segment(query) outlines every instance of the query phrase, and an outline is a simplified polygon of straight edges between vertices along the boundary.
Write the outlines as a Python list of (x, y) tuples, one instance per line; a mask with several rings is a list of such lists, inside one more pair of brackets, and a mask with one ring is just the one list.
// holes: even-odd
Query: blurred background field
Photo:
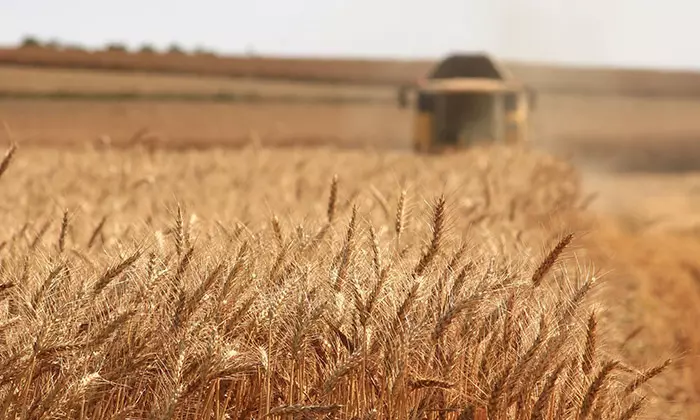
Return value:
[[(406, 62), (383, 60), (280, 59), (251, 57), (227, 57), (127, 52), (79, 52), (23, 48), (0, 50), (0, 116), (26, 143), (51, 143), (70, 144), (100, 141), (108, 137), (113, 144), (125, 144), (148, 133), (150, 140), (178, 147), (210, 145), (238, 146), (254, 139), (269, 145), (297, 143), (410, 149), (415, 113), (415, 96), (410, 88), (427, 75), (434, 62)], [(697, 83), (694, 73), (647, 72), (640, 74), (627, 70), (581, 71), (573, 67), (555, 70), (547, 66), (515, 63), (508, 67), (539, 90), (530, 124), (532, 142), (535, 147), (612, 169), (686, 170), (698, 168), (700, 148), (695, 139), (700, 130), (695, 93)], [(81, 58), (67, 67), (63, 60), (76, 54)], [(162, 64), (149, 68), (150, 60)]]

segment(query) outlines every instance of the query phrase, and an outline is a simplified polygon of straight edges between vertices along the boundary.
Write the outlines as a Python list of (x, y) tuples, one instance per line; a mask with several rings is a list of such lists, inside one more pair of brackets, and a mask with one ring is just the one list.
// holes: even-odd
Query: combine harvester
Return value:
[(414, 130), (414, 149), (420, 152), (434, 152), (492, 142), (513, 144), (526, 142), (527, 138), (527, 121), (533, 93), (522, 83), (513, 79), (496, 62), (486, 55), (453, 56), (440, 63), (427, 79), (421, 80), (417, 87), (417, 93)]
[(428, 75), (413, 86), (415, 93), (413, 131), (413, 148), (419, 152), (436, 152), (492, 143), (530, 145), (582, 161), (593, 161), (618, 167), (641, 167), (664, 166), (675, 169), (700, 163), (700, 72), (663, 70), (579, 67), (524, 63), (501, 62), (486, 54), (456, 54), (448, 57), (436, 65)]

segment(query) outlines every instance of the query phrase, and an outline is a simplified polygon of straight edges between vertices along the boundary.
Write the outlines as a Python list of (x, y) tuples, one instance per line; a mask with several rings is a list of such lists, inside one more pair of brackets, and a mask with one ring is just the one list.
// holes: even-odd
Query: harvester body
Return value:
[(429, 78), (420, 81), (418, 85), (414, 119), (414, 146), (417, 151), (426, 152), (447, 149), (456, 149), (486, 143), (522, 143), (527, 141), (527, 126), (531, 91), (516, 81), (505, 78), (486, 55), (472, 57), (454, 57), (444, 61)]

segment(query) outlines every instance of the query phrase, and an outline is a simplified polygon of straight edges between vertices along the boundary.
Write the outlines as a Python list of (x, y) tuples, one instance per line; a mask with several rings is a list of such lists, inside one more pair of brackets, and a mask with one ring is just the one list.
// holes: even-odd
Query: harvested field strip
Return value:
[(581, 200), (577, 175), (571, 166), (550, 158), (508, 149), (475, 150), (454, 156), (426, 157), (387, 153), (250, 149), (234, 153), (213, 150), (198, 152), (90, 151), (18, 150), (0, 165), (3, 222), (0, 231), (4, 278), (0, 352), (4, 357), (0, 395), (0, 413), (3, 418), (54, 416), (92, 418), (281, 418), (332, 415), (336, 418), (535, 418), (540, 419), (629, 418), (667, 408), (647, 387), (669, 366), (633, 366), (605, 346), (604, 322), (598, 322), (598, 275), (576, 262), (577, 236), (568, 234), (575, 225)]
[(644, 136), (630, 135), (625, 138), (604, 136), (593, 136), (587, 137), (573, 136), (561, 138), (560, 142), (547, 144), (550, 151), (564, 154), (584, 166), (588, 166), (614, 172), (663, 173), (696, 171), (700, 169), (700, 139), (697, 134), (690, 132), (678, 132), (659, 135), (648, 135)]
[(97, 93), (119, 93), (160, 94), (164, 93), (179, 94), (203, 94), (238, 93), (242, 92), (261, 95), (320, 96), (396, 98), (396, 88), (378, 86), (346, 85), (337, 83), (309, 82), (290, 82), (251, 78), (244, 78), (163, 74), (133, 71), (119, 71), (30, 67), (0, 65), (0, 91), (41, 93), (62, 92)]
[(207, 94), (185, 93), (163, 93), (109, 92), (102, 93), (92, 92), (70, 92), (66, 91), (42, 92), (0, 91), (0, 100), (46, 100), (119, 101), (170, 101), (193, 102), (252, 103), (309, 104), (388, 104), (397, 103), (396, 99), (386, 98), (379, 98), (375, 96), (364, 96), (344, 97), (340, 96), (288, 95), (265, 96), (255, 93), (227, 93)]
[[(243, 144), (258, 143), (270, 146), (291, 146), (298, 142), (302, 144), (320, 144), (341, 147), (401, 148), (406, 150), (411, 146), (410, 111), (398, 108), (395, 104), (339, 104), (299, 103), (291, 105), (268, 102), (262, 103), (222, 102), (140, 101), (34, 100), (0, 100), (0, 123), (5, 122), (24, 144), (38, 144), (56, 147), (81, 145), (105, 138), (111, 143), (120, 145), (138, 140), (154, 141), (164, 147), (187, 148), (200, 148), (210, 146), (238, 148)], [(0, 129), (0, 141), (8, 142), (5, 131)]]

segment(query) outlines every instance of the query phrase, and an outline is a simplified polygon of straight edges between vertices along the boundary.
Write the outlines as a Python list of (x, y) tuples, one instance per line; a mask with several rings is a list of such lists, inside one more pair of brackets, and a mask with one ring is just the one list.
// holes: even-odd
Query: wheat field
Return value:
[(220, 94), (245, 94), (266, 97), (294, 96), (303, 98), (330, 97), (341, 99), (368, 98), (375, 100), (396, 101), (396, 88), (389, 86), (373, 86), (321, 83), (305, 83), (274, 80), (261, 80), (250, 78), (210, 77), (142, 72), (106, 71), (54, 68), (28, 67), (19, 67), (0, 65), (0, 92), (51, 94), (57, 92), (110, 94), (128, 93), (145, 95), (163, 93), (215, 95)]
[(476, 149), (448, 156), (422, 156), (393, 152), (245, 148), (239, 151), (65, 150), (12, 147), (0, 166), (3, 221), (0, 241), (0, 417), (7, 419), (71, 418), (80, 419), (312, 419), (632, 419), (654, 411), (656, 398), (647, 389), (672, 361), (646, 366), (631, 365), (609, 346), (597, 291), (601, 279), (596, 268), (577, 256), (577, 219), (588, 203), (575, 170), (571, 165), (533, 152), (502, 148)]

